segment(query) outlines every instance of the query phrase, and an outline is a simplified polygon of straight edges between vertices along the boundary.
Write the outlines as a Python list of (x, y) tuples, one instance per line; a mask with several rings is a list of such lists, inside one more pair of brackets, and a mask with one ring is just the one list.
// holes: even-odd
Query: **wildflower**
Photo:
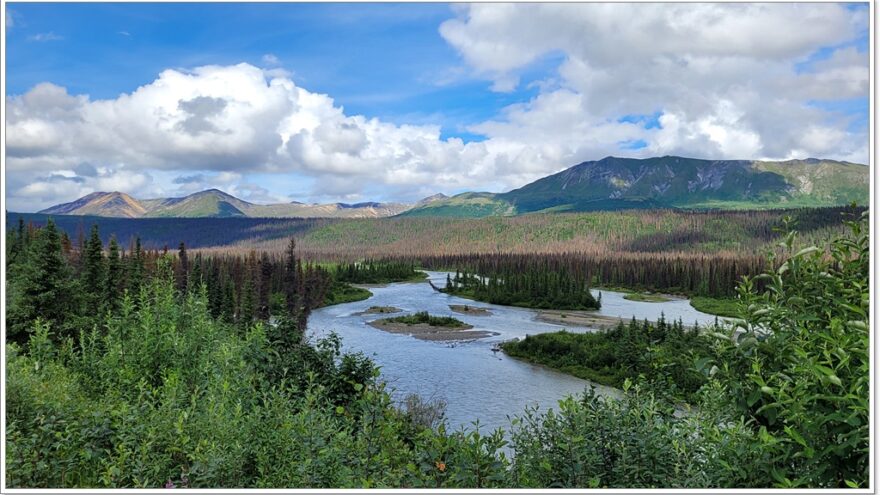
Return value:
[(169, 489), (171, 489), (176, 488), (175, 484), (169, 479), (166, 483), (164, 487), (164, 488)]
[(445, 462), (439, 460), (435, 462), (435, 465), (438, 470), (442, 472), (445, 472), (446, 468), (446, 466)]

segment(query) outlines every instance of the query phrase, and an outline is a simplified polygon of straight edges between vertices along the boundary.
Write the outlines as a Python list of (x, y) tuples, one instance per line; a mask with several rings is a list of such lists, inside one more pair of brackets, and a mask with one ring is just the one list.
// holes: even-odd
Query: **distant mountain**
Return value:
[(242, 200), (217, 189), (210, 189), (179, 198), (170, 198), (146, 200), (140, 202), (148, 209), (144, 216), (153, 217), (167, 217), (180, 218), (205, 217), (218, 218), (250, 216), (244, 212), (255, 205)]
[(69, 203), (53, 206), (41, 211), (40, 213), (63, 215), (89, 215), (109, 217), (116, 217), (135, 218), (143, 216), (147, 210), (143, 204), (125, 193), (117, 192), (106, 193), (102, 192), (95, 192)]
[(257, 217), (264, 218), (373, 218), (395, 216), (443, 216), (466, 217), (505, 216), (537, 212), (588, 211), (641, 208), (722, 209), (761, 209), (844, 205), (854, 202), (865, 206), (869, 199), (869, 170), (867, 166), (846, 162), (816, 159), (780, 161), (710, 160), (667, 156), (642, 159), (607, 157), (601, 160), (584, 162), (506, 193), (468, 192), (449, 197), (441, 193), (423, 199), (414, 204), (366, 202), (357, 203), (307, 204), (297, 202), (263, 205), (247, 202), (216, 189), (198, 192), (181, 198), (137, 199), (120, 192), (96, 192), (74, 201), (45, 209), (39, 213), (61, 215), (88, 215), (135, 218), (144, 217), (203, 218)]
[(118, 192), (98, 192), (90, 194), (72, 202), (53, 206), (38, 213), (61, 215), (86, 215), (135, 218), (147, 217), (184, 218), (221, 218), (244, 217), (279, 218), (372, 218), (393, 216), (412, 208), (410, 204), (366, 202), (354, 204), (337, 203), (333, 204), (306, 204), (294, 201), (289, 203), (261, 205), (248, 202), (216, 189), (210, 189), (179, 198), (136, 199), (126, 194)]
[(399, 216), (438, 216), (461, 217), (508, 216), (516, 213), (514, 206), (509, 202), (499, 199), (497, 194), (485, 192), (468, 192), (449, 197), (438, 198), (428, 203), (420, 204), (400, 214)]
[(432, 215), (466, 217), (544, 212), (612, 210), (632, 208), (731, 209), (762, 209), (807, 206), (832, 206), (852, 203), (867, 204), (869, 192), (869, 170), (867, 166), (847, 162), (813, 159), (772, 162), (768, 161), (724, 160), (717, 161), (666, 156), (642, 159), (608, 157), (597, 161), (588, 161), (506, 193), (467, 193), (414, 208), (405, 212), (406, 216)]
[(442, 193), (438, 193), (433, 195), (429, 196), (418, 201), (414, 206), (423, 206), (441, 200), (448, 199), (448, 196)]

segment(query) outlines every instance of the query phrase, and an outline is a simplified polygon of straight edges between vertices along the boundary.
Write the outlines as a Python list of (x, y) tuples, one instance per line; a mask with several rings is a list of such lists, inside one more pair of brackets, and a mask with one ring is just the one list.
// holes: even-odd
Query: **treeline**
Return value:
[(361, 284), (382, 284), (423, 279), (425, 274), (416, 270), (414, 262), (392, 261), (380, 261), (368, 260), (363, 262), (351, 263), (341, 263), (334, 268), (334, 278), (341, 282)]
[[(244, 254), (252, 249), (283, 252), (290, 237), (296, 237), (300, 256), (307, 260), (351, 262), (381, 258), (391, 253), (408, 257), (457, 255), (473, 253), (578, 253), (591, 256), (609, 252), (714, 254), (718, 252), (762, 255), (780, 236), (777, 231), (786, 215), (794, 217), (806, 242), (822, 242), (842, 232), (840, 220), (856, 218), (865, 208), (834, 207), (784, 210), (735, 211), (634, 210), (602, 212), (535, 214), (514, 217), (460, 218), (301, 219), (213, 218), (186, 219), (134, 219), (64, 216), (54, 216), (57, 227), (73, 238), (84, 235), (89, 225), (98, 223), (105, 245), (112, 234), (125, 245), (135, 237), (141, 237), (144, 247), (152, 249), (174, 248), (182, 241), (191, 249), (217, 248), (224, 253), (234, 249)], [(47, 215), (7, 213), (7, 225), (13, 228), (19, 217), (38, 225), (45, 225)]]
[(632, 320), (628, 323), (620, 323), (607, 331), (592, 333), (578, 333), (562, 332), (527, 335), (523, 340), (502, 343), (503, 350), (509, 355), (548, 366), (584, 379), (609, 386), (622, 387), (627, 380), (636, 381), (640, 376), (647, 380), (658, 379), (665, 383), (655, 384), (656, 390), (666, 391), (676, 398), (691, 400), (695, 398), (694, 394), (706, 383), (706, 376), (694, 368), (694, 363), (713, 355), (712, 350), (713, 340), (707, 335), (707, 331), (720, 331), (719, 327), (703, 329), (698, 326), (685, 327), (681, 320), (669, 323), (662, 316), (657, 323)]
[(441, 291), (451, 294), (463, 296), (494, 304), (507, 305), (544, 309), (588, 310), (600, 309), (600, 302), (593, 297), (589, 289), (589, 273), (569, 270), (565, 267), (553, 266), (548, 260), (536, 257), (520, 263), (502, 264), (493, 264), (491, 268), (473, 273), (457, 271), (454, 277), (447, 275), (446, 285)]
[[(7, 232), (7, 339), (23, 343), (34, 320), (40, 318), (51, 325), (56, 335), (76, 337), (77, 329), (87, 328), (104, 320), (106, 314), (117, 311), (126, 292), (138, 305), (140, 288), (156, 274), (159, 260), (168, 255), (167, 250), (144, 250), (136, 237), (125, 250), (112, 235), (107, 246), (102, 242), (97, 225), (92, 226), (89, 235), (74, 242), (50, 220), (42, 229), (19, 221), (18, 228)], [(181, 297), (205, 287), (208, 309), (213, 318), (245, 326), (256, 320), (268, 320), (271, 316), (291, 318), (303, 327), (310, 311), (325, 304), (332, 291), (333, 280), (330, 272), (319, 266), (303, 263), (296, 254), (294, 241), (290, 240), (287, 253), (248, 253), (244, 255), (219, 254), (190, 256), (184, 243), (180, 243), (175, 256), (166, 257), (174, 274), (176, 287)]]
[(417, 262), (426, 268), (441, 270), (457, 269), (486, 276), (494, 274), (509, 274), (518, 290), (530, 280), (540, 280), (544, 277), (557, 277), (557, 280), (547, 280), (542, 287), (553, 290), (560, 283), (560, 290), (573, 289), (572, 296), (588, 286), (624, 287), (633, 289), (718, 297), (733, 295), (738, 281), (744, 276), (756, 275), (766, 268), (767, 260), (761, 255), (707, 255), (652, 253), (605, 253), (587, 256), (579, 253), (558, 254), (480, 254), (420, 257)]
[(230, 246), (241, 243), (257, 248), (253, 241), (271, 239), (278, 242), (276, 252), (283, 252), (290, 237), (299, 237), (312, 230), (333, 223), (334, 219), (308, 218), (252, 218), (240, 217), (218, 218), (128, 218), (62, 215), (50, 215), (35, 213), (17, 213), (7, 212), (7, 229), (13, 229), (21, 218), (25, 224), (44, 226), (51, 217), (57, 229), (66, 233), (72, 239), (87, 237), (92, 224), (99, 227), (102, 242), (108, 244), (112, 236), (125, 246), (139, 237), (145, 249), (174, 250), (182, 241), (190, 249), (225, 246)]

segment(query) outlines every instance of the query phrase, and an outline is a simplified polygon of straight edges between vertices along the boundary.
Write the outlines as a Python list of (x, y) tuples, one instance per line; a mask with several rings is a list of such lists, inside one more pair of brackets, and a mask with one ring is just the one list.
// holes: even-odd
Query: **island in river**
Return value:
[(422, 340), (447, 341), (475, 340), (495, 335), (498, 333), (479, 330), (471, 330), (474, 325), (467, 324), (455, 318), (446, 316), (434, 316), (422, 311), (414, 314), (371, 321), (369, 325), (387, 332), (394, 333), (407, 334)]

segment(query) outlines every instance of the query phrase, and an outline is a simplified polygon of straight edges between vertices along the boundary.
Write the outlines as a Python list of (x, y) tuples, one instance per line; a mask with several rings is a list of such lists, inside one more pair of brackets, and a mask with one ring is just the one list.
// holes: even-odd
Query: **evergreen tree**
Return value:
[(106, 272), (105, 261), (103, 255), (103, 245), (99, 235), (98, 227), (95, 223), (92, 227), (90, 235), (85, 247), (84, 258), (83, 275), (82, 280), (87, 306), (92, 314), (96, 316), (103, 312), (104, 301), (104, 297), (106, 293)]
[(115, 310), (118, 306), (118, 302), (121, 298), (122, 284), (122, 269), (118, 244), (114, 236), (112, 236), (109, 243), (107, 269), (106, 302), (111, 310)]
[(62, 336), (69, 334), (73, 323), (68, 320), (68, 316), (74, 314), (73, 305), (76, 292), (61, 248), (60, 237), (53, 221), (49, 219), (46, 226), (39, 233), (29, 248), (23, 261), (8, 271), (7, 339), (23, 343), (27, 338), (27, 334), (37, 317), (52, 324), (52, 332)]
[(186, 295), (188, 288), (189, 264), (186, 249), (184, 242), (180, 242), (179, 246), (178, 257), (179, 262), (177, 265), (177, 270), (175, 278), (177, 291), (182, 295)]
[(259, 263), (260, 269), (259, 292), (259, 299), (257, 311), (257, 317), (262, 320), (268, 320), (269, 316), (269, 298), (271, 286), (272, 265), (267, 252), (263, 252)]
[(301, 304), (300, 299), (299, 285), (301, 282), (301, 268), (297, 259), (295, 250), (296, 246), (295, 240), (292, 236), (289, 241), (286, 253), (284, 273), (284, 289), (288, 316), (292, 316), (297, 313)]
[(144, 254), (142, 250), (140, 238), (137, 236), (132, 253), (128, 260), (128, 277), (127, 275), (129, 289), (135, 298), (140, 291), (144, 276)]
[(241, 301), (239, 317), (238, 321), (245, 327), (253, 321), (256, 314), (256, 307), (257, 303), (255, 291), (255, 288), (251, 274), (246, 275), (244, 284), (241, 290), (241, 294), (240, 299)]

